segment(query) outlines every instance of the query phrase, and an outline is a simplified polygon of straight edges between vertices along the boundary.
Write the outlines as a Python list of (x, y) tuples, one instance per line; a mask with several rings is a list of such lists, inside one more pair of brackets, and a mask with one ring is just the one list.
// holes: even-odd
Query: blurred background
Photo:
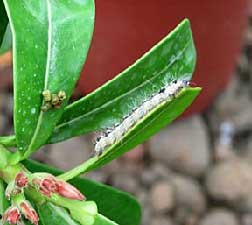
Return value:
[[(117, 160), (102, 168), (86, 175), (90, 178), (119, 188), (135, 195), (143, 206), (143, 225), (252, 225), (252, 1), (242, 0), (216, 1), (201, 1), (197, 0), (187, 1), (164, 0), (150, 1), (120, 1), (112, 0), (108, 1), (96, 0), (96, 22), (93, 41), (89, 56), (74, 94), (72, 100), (77, 99), (93, 90), (117, 74), (131, 64), (179, 23), (185, 17), (190, 18), (198, 56), (196, 71), (193, 79), (196, 84), (203, 87), (203, 91), (199, 98), (181, 118), (146, 142)], [(88, 158), (93, 149), (92, 140), (95, 136), (91, 134), (86, 136), (71, 139), (63, 143), (45, 146), (42, 150), (34, 154), (34, 159), (65, 170), (69, 169)], [(9, 52), (0, 57), (0, 136), (12, 134), (13, 121), (12, 66), (11, 53)]]

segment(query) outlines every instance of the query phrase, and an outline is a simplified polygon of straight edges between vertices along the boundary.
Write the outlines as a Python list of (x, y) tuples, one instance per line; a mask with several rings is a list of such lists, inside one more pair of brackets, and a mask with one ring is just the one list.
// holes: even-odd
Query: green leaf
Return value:
[(176, 98), (161, 105), (152, 111), (136, 124), (129, 132), (125, 134), (122, 140), (107, 148), (101, 155), (91, 158), (82, 164), (65, 173), (59, 176), (61, 179), (68, 180), (80, 175), (81, 174), (93, 170), (102, 166), (125, 153), (133, 148), (137, 145), (143, 142), (156, 133), (162, 128), (169, 124), (181, 114), (194, 100), (201, 90), (200, 88), (184, 88)]
[(49, 142), (53, 143), (90, 132), (108, 128), (121, 121), (123, 117), (129, 115), (132, 109), (142, 104), (142, 102), (153, 94), (158, 92), (164, 85), (175, 79), (186, 79), (190, 80), (194, 69), (196, 59), (196, 55), (191, 32), (190, 22), (186, 19), (166, 37), (155, 46), (132, 65), (115, 78), (82, 99), (66, 107), (66, 108)]
[[(93, 0), (80, 0), (76, 1), (60, 0), (43, 0), (39, 1), (29, 0), (4, 0), (6, 9), (9, 19), (13, 36), (13, 52), (14, 74), (14, 118), (15, 130), (18, 148), (24, 154), (23, 158), (28, 156), (46, 142), (59, 119), (77, 81), (84, 61), (85, 61), (92, 35), (94, 19), (94, 4)], [(67, 98), (60, 109), (52, 109), (45, 112), (41, 111), (42, 101), (42, 92), (48, 89), (53, 93), (57, 93), (61, 90), (66, 92)]]
[[(121, 191), (106, 185), (82, 178), (76, 178), (70, 181), (70, 182), (82, 192), (87, 198), (87, 200), (94, 200), (98, 207), (98, 212), (110, 219), (121, 225), (139, 225), (141, 218), (141, 210), (140, 206), (136, 200), (132, 196), (127, 193)], [(33, 172), (47, 172), (51, 173), (58, 176), (61, 172), (55, 168), (51, 168), (45, 165), (43, 165), (34, 161), (28, 160), (23, 161), (23, 162), (27, 169)]]
[(1, 17), (0, 26), (0, 55), (2, 52), (2, 45), (6, 30), (8, 23), (8, 19), (5, 9), (3, 1), (1, 0), (0, 3), (0, 19)]
[(8, 24), (5, 31), (2, 42), (0, 46), (0, 54), (2, 54), (10, 50), (12, 46), (12, 37), (11, 30), (9, 24)]
[(16, 137), (14, 136), (6, 136), (4, 137), (0, 137), (0, 145), (4, 145), (6, 147), (12, 147), (16, 146)]
[(107, 218), (100, 214), (98, 214), (95, 219), (95, 223), (92, 225), (116, 225), (116, 223), (107, 219)]
[[(38, 210), (41, 224), (44, 225), (80, 225), (80, 224), (73, 220), (69, 214), (64, 208), (56, 206), (53, 204), (48, 202), (38, 207)], [(88, 223), (87, 225), (89, 225)]]
[[(38, 207), (40, 219), (42, 225), (81, 225), (78, 222), (74, 221), (67, 211), (64, 208), (56, 206), (53, 204), (48, 202)], [(116, 225), (116, 224), (105, 217), (99, 214), (97, 214), (94, 218), (95, 221), (90, 223), (91, 222), (87, 221), (81, 224), (83, 225)], [(87, 215), (86, 215), (82, 213), (82, 214), (78, 215), (84, 218), (89, 216)]]

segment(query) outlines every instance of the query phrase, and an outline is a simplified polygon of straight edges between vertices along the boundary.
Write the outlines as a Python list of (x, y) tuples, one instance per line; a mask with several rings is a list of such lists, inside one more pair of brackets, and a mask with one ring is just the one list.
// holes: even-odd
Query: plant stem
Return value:
[(59, 178), (66, 181), (69, 180), (70, 180), (78, 176), (83, 173), (88, 171), (88, 169), (97, 159), (97, 157), (93, 157), (86, 161), (82, 164), (58, 176), (58, 178)]
[(9, 161), (9, 159), (11, 155), (11, 154), (4, 146), (0, 144), (0, 170), (1, 170), (7, 166)]

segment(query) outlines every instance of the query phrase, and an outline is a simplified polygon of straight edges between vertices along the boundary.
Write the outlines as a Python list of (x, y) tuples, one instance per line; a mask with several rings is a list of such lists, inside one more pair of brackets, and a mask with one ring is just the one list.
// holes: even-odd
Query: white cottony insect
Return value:
[(159, 105), (176, 97), (177, 94), (185, 87), (189, 86), (190, 82), (186, 80), (174, 80), (174, 81), (167, 85), (159, 91), (159, 92), (143, 102), (142, 105), (141, 105), (125, 118), (120, 124), (116, 125), (113, 129), (108, 131), (105, 135), (98, 137), (95, 146), (94, 151), (95, 149), (95, 154), (98, 155), (102, 154), (105, 149), (114, 144), (121, 141), (125, 134), (140, 120), (147, 115), (150, 111), (159, 106)]

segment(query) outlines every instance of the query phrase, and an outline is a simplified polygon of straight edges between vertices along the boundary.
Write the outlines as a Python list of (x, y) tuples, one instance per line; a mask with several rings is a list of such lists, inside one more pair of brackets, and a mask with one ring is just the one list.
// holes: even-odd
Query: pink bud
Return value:
[(56, 191), (57, 187), (56, 186), (56, 182), (55, 178), (51, 175), (49, 175), (46, 177), (41, 179), (35, 178), (32, 180), (33, 184), (35, 184), (38, 188), (40, 192), (44, 195), (49, 196), (47, 197), (51, 197), (51, 193), (57, 192)]
[(56, 194), (57, 193), (63, 197), (70, 199), (78, 200), (83, 201), (81, 200), (85, 200), (85, 198), (80, 191), (73, 186), (66, 182), (65, 181), (57, 180), (56, 184), (57, 188)]
[(15, 183), (17, 187), (22, 188), (26, 187), (28, 184), (28, 179), (23, 172), (19, 172), (16, 176), (15, 179)]
[(42, 194), (50, 198), (52, 193), (58, 194), (63, 197), (76, 200), (84, 200), (85, 198), (78, 189), (66, 182), (61, 180), (58, 180), (57, 178), (50, 174), (48, 174), (42, 178), (34, 178), (32, 181), (32, 182), (38, 189)]
[(4, 225), (7, 221), (10, 224), (17, 224), (20, 220), (21, 217), (19, 209), (16, 207), (12, 206), (8, 208), (3, 215), (2, 221)]
[(39, 218), (36, 212), (32, 207), (29, 202), (25, 201), (24, 201), (20, 203), (20, 208), (22, 212), (22, 213), (25, 217), (28, 220), (33, 224), (38, 225)]

